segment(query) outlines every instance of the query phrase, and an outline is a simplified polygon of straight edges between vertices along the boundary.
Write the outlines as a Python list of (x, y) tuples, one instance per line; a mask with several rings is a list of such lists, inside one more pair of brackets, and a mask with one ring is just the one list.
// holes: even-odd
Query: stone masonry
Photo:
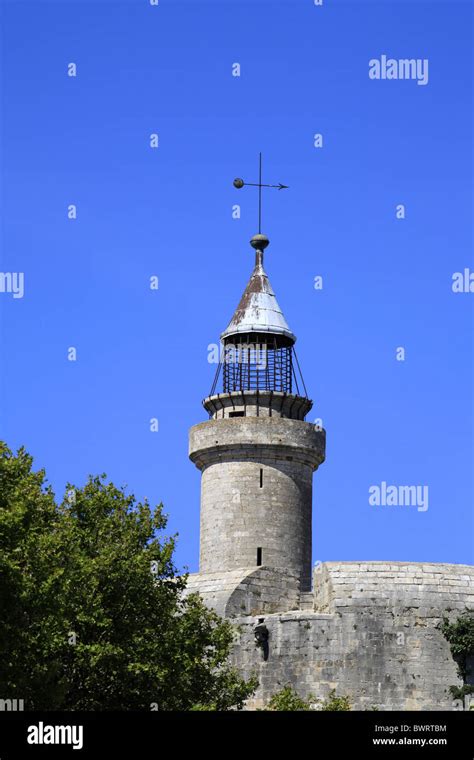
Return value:
[[(256, 250), (255, 267), (237, 309), (221, 337), (224, 359), (219, 367), (209, 396), (202, 402), (210, 418), (190, 429), (189, 456), (201, 472), (200, 572), (189, 576), (186, 593), (198, 592), (208, 606), (235, 623), (236, 637), (231, 659), (243, 676), (258, 675), (259, 688), (246, 708), (262, 708), (277, 691), (290, 684), (301, 697), (324, 701), (334, 688), (338, 696), (348, 696), (354, 710), (450, 710), (454, 704), (449, 687), (462, 685), (448, 644), (437, 626), (444, 616), (454, 620), (474, 607), (474, 567), (462, 565), (409, 562), (328, 562), (317, 565), (311, 579), (312, 491), (313, 474), (325, 459), (325, 431), (304, 420), (312, 406), (301, 375), (297, 381), (298, 362), (294, 349), (296, 338), (286, 322), (263, 267), (263, 252), (269, 240), (259, 233), (250, 242)], [(222, 369), (223, 392), (214, 393)]]
[(311, 589), (311, 555), (312, 473), (324, 457), (324, 431), (319, 431), (310, 423), (276, 417), (248, 417), (212, 420), (194, 426), (190, 433), (190, 457), (202, 471), (201, 496), (200, 573), (212, 573), (257, 565), (257, 549), (261, 547), (261, 563), (272, 568), (281, 568), (300, 577), (302, 590)]
[[(444, 615), (452, 620), (474, 607), (474, 570), (473, 566), (428, 563), (370, 562), (331, 562), (318, 565), (314, 572), (314, 592), (298, 594), (290, 578), (266, 568), (249, 568), (247, 573), (235, 571), (231, 574), (190, 575), (188, 592), (199, 591), (208, 605), (235, 622), (237, 635), (232, 657), (233, 662), (246, 677), (256, 673), (260, 686), (247, 708), (263, 707), (274, 693), (289, 684), (303, 697), (324, 700), (333, 688), (338, 695), (348, 695), (353, 709), (406, 710), (433, 710), (452, 709), (453, 700), (448, 687), (462, 685), (447, 642), (437, 627)], [(268, 630), (268, 659), (256, 642), (255, 628), (262, 621)]]
[[(474, 607), (474, 568), (470, 566), (422, 563), (372, 562), (330, 562), (317, 567), (314, 574), (314, 595), (304, 594), (298, 609), (250, 618), (242, 616), (234, 618), (239, 633), (232, 659), (243, 674), (257, 673), (260, 685), (255, 697), (247, 706), (251, 709), (263, 706), (273, 694), (287, 684), (291, 684), (301, 696), (324, 700), (333, 688), (338, 695), (348, 695), (353, 709), (406, 710), (452, 710), (453, 699), (449, 691), (451, 685), (462, 685), (447, 642), (437, 626), (445, 614), (451, 620)], [(266, 662), (255, 641), (254, 628), (262, 617), (269, 632), (269, 652)]]

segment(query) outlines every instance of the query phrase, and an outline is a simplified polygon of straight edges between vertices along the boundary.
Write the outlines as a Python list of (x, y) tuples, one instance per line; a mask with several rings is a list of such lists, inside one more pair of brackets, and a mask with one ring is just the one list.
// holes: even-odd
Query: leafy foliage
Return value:
[(449, 691), (455, 700), (463, 700), (466, 695), (474, 694), (474, 686), (468, 684), (464, 684), (464, 685), (460, 687), (456, 686), (450, 686)]
[(320, 703), (316, 709), (323, 711), (350, 711), (351, 707), (349, 697), (345, 696), (337, 697), (334, 688), (330, 693), (326, 700), (317, 700), (310, 694), (307, 700), (302, 699), (294, 689), (289, 684), (274, 694), (265, 709), (271, 711), (308, 711), (314, 709), (312, 705), (316, 703)]
[(461, 616), (455, 621), (450, 623), (448, 618), (445, 617), (440, 625), (440, 629), (450, 645), (451, 652), (457, 664), (459, 676), (463, 681), (466, 680), (466, 668), (468, 656), (474, 654), (474, 615), (466, 614)]
[(311, 699), (307, 700), (300, 698), (296, 691), (289, 685), (287, 685), (278, 692), (273, 695), (268, 704), (265, 710), (270, 711), (307, 711), (311, 709)]
[(162, 536), (167, 523), (161, 505), (152, 511), (146, 500), (142, 503), (105, 480), (105, 476), (91, 477), (83, 489), (68, 484), (64, 500), (58, 505), (42, 471), (32, 472), (32, 458), (21, 448), (16, 456), (0, 441), (0, 616), (3, 631), (0, 640), (0, 670), (1, 698), (24, 699), (27, 710), (75, 710), (148, 709), (171, 710), (241, 708), (245, 700), (256, 690), (256, 680), (243, 681), (227, 661), (234, 634), (231, 624), (207, 609), (196, 594), (183, 599), (186, 576), (179, 577), (173, 562), (175, 538)]
[(351, 706), (350, 701), (348, 696), (337, 697), (335, 689), (332, 689), (327, 699), (322, 702), (321, 709), (323, 711), (351, 711)]

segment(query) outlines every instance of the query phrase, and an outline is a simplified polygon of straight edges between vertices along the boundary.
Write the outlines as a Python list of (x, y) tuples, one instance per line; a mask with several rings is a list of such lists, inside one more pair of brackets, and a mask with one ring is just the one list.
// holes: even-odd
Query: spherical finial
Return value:
[(244, 186), (245, 183), (244, 183), (243, 179), (239, 178), (235, 178), (237, 179), (234, 179), (233, 184), (235, 188), (240, 189)]
[(250, 244), (254, 249), (262, 251), (269, 245), (269, 240), (266, 235), (260, 234), (255, 234), (250, 241)]

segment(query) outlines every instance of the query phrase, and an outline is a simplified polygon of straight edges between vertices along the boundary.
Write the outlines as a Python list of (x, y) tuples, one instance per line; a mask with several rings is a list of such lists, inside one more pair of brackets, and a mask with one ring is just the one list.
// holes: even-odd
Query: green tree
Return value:
[[(296, 691), (289, 685), (287, 685), (273, 695), (265, 709), (268, 711), (308, 711), (313, 709), (317, 709), (321, 711), (351, 711), (351, 705), (348, 696), (337, 697), (334, 688), (330, 693), (326, 700), (318, 700), (311, 693), (306, 700), (300, 697)], [(311, 707), (319, 703), (318, 707)]]
[(273, 695), (265, 709), (267, 711), (307, 711), (311, 710), (311, 698), (307, 700), (302, 699), (294, 689), (289, 684)]
[(450, 686), (449, 690), (454, 699), (458, 699), (463, 700), (466, 695), (474, 694), (474, 686), (468, 682), (472, 679), (473, 673), (468, 671), (468, 658), (474, 654), (474, 615), (470, 612), (466, 612), (457, 619), (451, 622), (445, 616), (438, 626), (446, 639), (450, 645), (452, 655), (457, 665), (458, 675), (463, 682), (462, 686), (454, 685)]
[(227, 661), (234, 634), (232, 626), (207, 609), (197, 595), (182, 598), (187, 576), (179, 576), (173, 562), (175, 539), (164, 535), (166, 520), (161, 505), (152, 511), (146, 500), (142, 503), (105, 480), (105, 476), (91, 477), (83, 489), (68, 484), (64, 500), (58, 505), (42, 471), (32, 471), (32, 459), (23, 448), (15, 455), (0, 441), (0, 698), (24, 699), (26, 709), (104, 710), (115, 709), (149, 709), (172, 710), (240, 708), (256, 687), (255, 679), (243, 680)]
[(465, 613), (451, 623), (448, 618), (444, 617), (439, 627), (444, 636), (450, 645), (451, 652), (458, 668), (458, 674), (465, 682), (467, 675), (467, 660), (469, 655), (474, 655), (474, 614), (470, 613)]
[(320, 709), (323, 711), (351, 711), (351, 705), (350, 700), (348, 696), (343, 696), (337, 697), (335, 689), (332, 689), (330, 693), (326, 700), (323, 701)]

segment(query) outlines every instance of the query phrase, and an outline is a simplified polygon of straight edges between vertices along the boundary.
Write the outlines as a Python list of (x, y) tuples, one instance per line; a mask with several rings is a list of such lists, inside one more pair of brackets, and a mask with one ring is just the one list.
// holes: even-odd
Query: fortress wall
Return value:
[(439, 617), (439, 609), (462, 610), (467, 605), (474, 609), (474, 570), (473, 566), (435, 563), (374, 562), (332, 562), (322, 563), (315, 567), (313, 578), (314, 586), (314, 610), (319, 611), (339, 611), (344, 612), (346, 608), (389, 605), (398, 610), (406, 606), (414, 609), (418, 608), (423, 617)]
[(262, 567), (250, 567), (226, 572), (221, 572), (189, 575), (186, 594), (197, 592), (202, 596), (207, 606), (213, 609), (224, 617), (233, 617), (245, 615), (251, 616), (298, 609), (300, 596), (299, 589), (299, 579), (297, 575), (274, 568)]
[(262, 649), (255, 645), (254, 629), (260, 617), (240, 617), (235, 620), (240, 630), (233, 654), (233, 661), (246, 676), (256, 671), (260, 681), (259, 690), (248, 706), (251, 710), (266, 703), (274, 693), (289, 683), (303, 696), (324, 699), (334, 687), (338, 695), (348, 695), (354, 709), (407, 710), (432, 710), (451, 709), (453, 700), (448, 690), (451, 685), (461, 685), (448, 643), (436, 626), (444, 615), (454, 619), (464, 610), (473, 607), (474, 568), (469, 566), (417, 563), (325, 563), (316, 569), (315, 605), (319, 611), (298, 611), (265, 615), (264, 620), (269, 632), (268, 660), (264, 661)]

